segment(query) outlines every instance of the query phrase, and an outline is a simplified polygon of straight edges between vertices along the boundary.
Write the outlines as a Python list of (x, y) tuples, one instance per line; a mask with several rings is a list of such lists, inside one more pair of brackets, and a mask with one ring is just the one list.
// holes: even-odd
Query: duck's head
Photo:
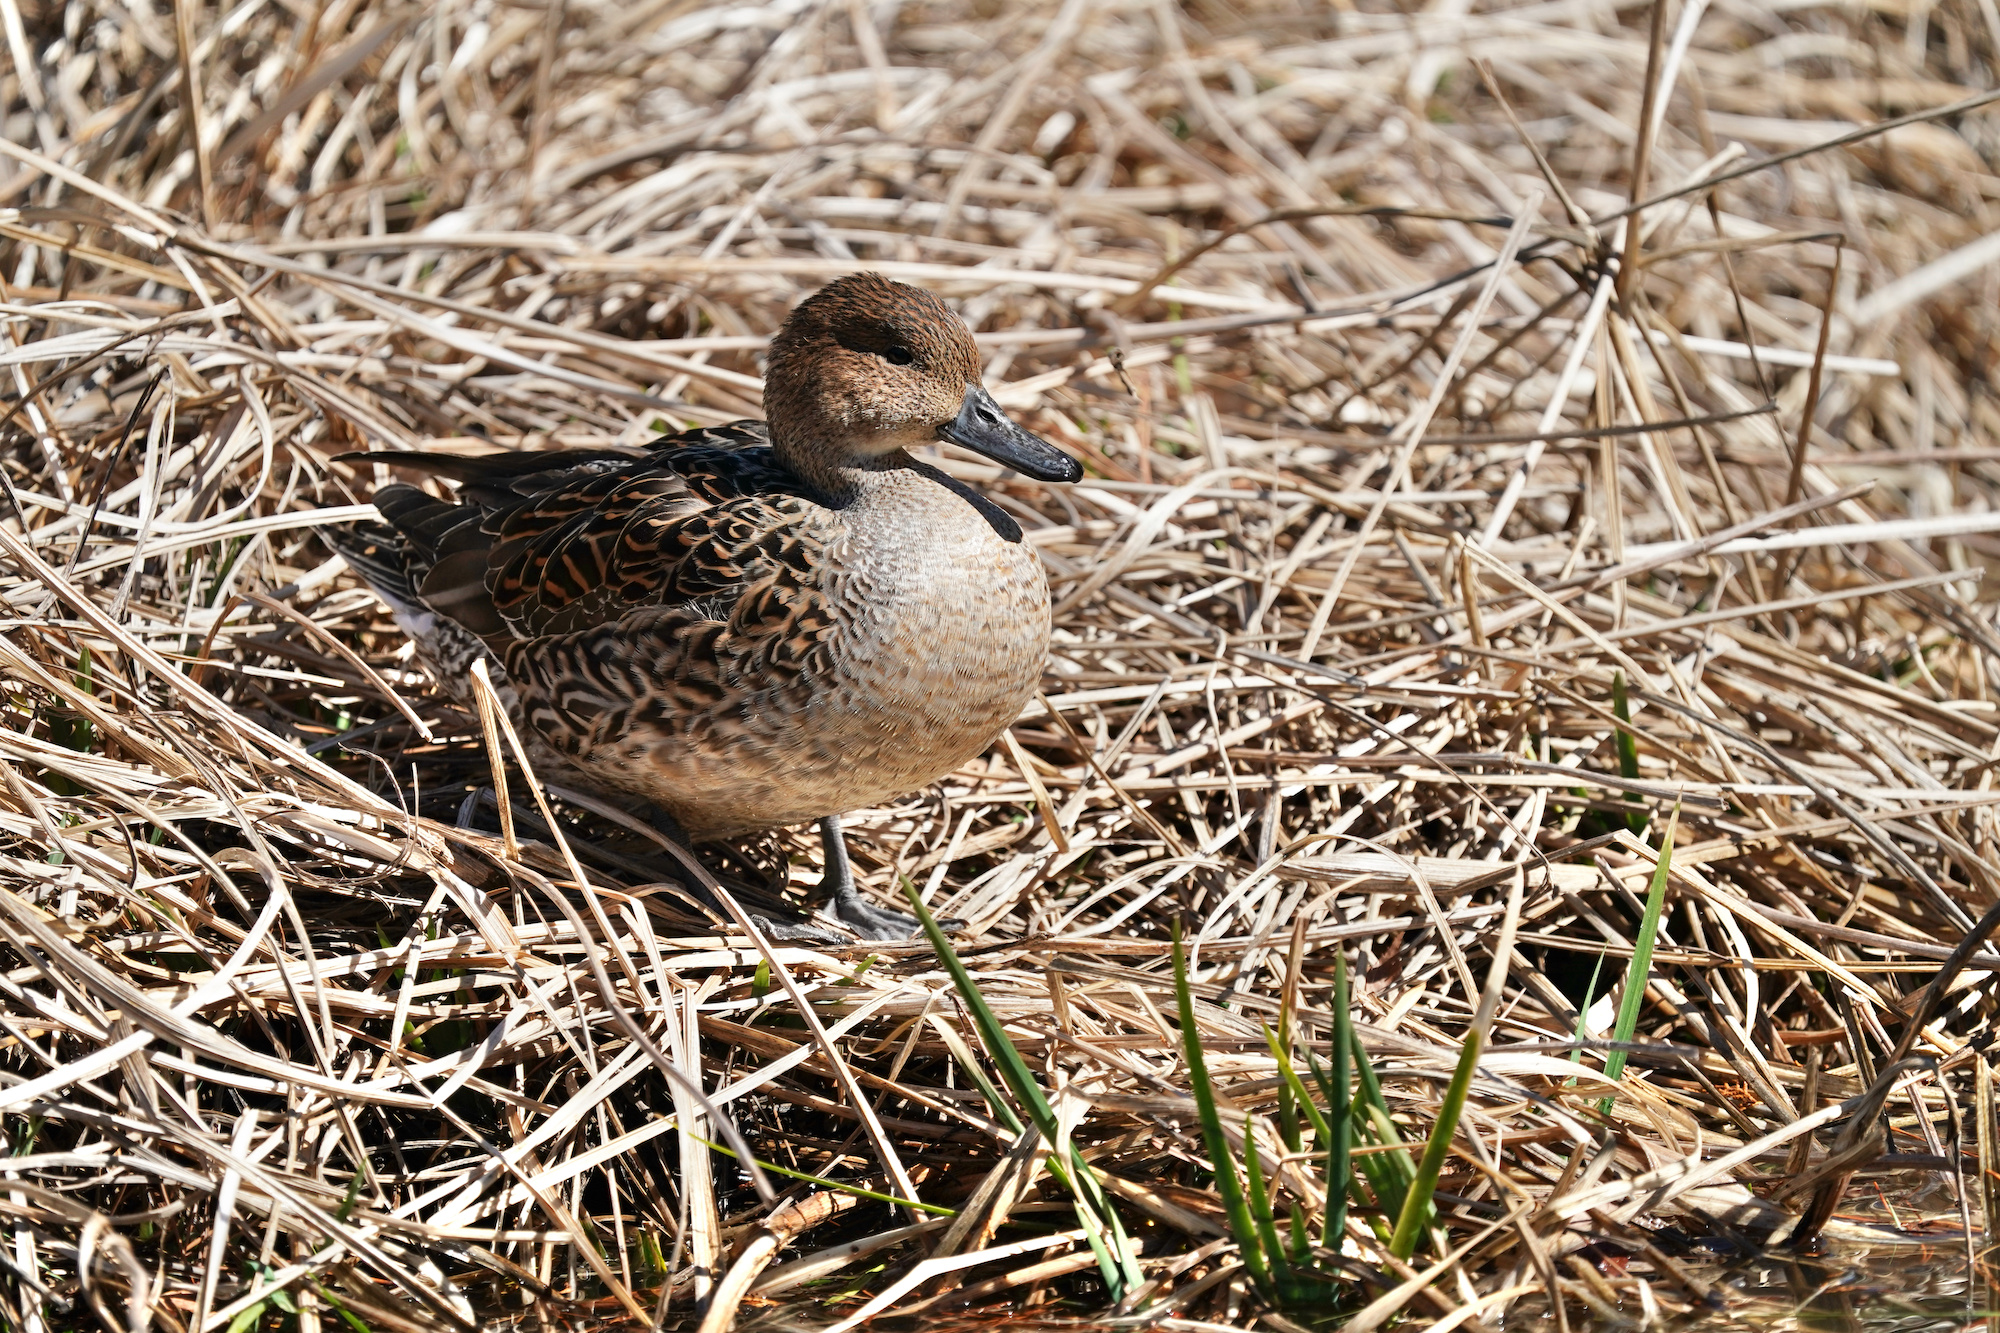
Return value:
[(866, 272), (839, 279), (799, 304), (772, 341), (766, 369), (765, 403), (775, 449), (797, 470), (812, 477), (877, 466), (913, 446), (948, 440), (1039, 481), (1075, 482), (1083, 476), (1078, 462), (1010, 420), (981, 384), (980, 361), (968, 327), (933, 293)]

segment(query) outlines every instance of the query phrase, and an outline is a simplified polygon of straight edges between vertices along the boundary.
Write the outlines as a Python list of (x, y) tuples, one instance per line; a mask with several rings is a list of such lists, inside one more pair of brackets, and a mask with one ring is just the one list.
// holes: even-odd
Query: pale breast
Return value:
[(698, 839), (800, 823), (893, 799), (934, 782), (985, 750), (1032, 697), (1045, 665), (1050, 625), (1049, 595), (1040, 560), (1026, 545), (1006, 539), (959, 498), (926, 482), (915, 496), (843, 516), (842, 533), (828, 545), (819, 588), (831, 611), (832, 631), (797, 675), (761, 679), (754, 660), (726, 664), (718, 682), (734, 685), (728, 697), (705, 701), (684, 695), (677, 715), (655, 713), (656, 724), (631, 727), (594, 745), (588, 760), (608, 778), (663, 805)]

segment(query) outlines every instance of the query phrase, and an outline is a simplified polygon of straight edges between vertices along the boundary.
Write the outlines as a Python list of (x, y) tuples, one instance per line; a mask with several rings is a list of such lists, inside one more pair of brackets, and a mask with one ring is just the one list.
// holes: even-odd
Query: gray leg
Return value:
[(650, 804), (647, 808), (647, 821), (656, 832), (685, 849), (691, 850), (693, 845), (685, 831), (674, 816), (663, 807), (656, 804)]
[[(826, 945), (846, 944), (847, 940), (835, 933), (804, 922), (780, 920), (753, 913), (750, 917), (764, 933), (774, 940), (803, 942)], [(677, 820), (661, 806), (653, 805), (648, 810), (648, 819), (655, 831), (692, 854), (693, 843)], [(728, 922), (728, 912), (706, 889), (698, 885), (684, 885), (686, 892), (710, 908), (721, 921)]]
[(921, 926), (914, 916), (879, 908), (865, 901), (857, 892), (838, 817), (830, 815), (818, 821), (826, 865), (826, 878), (833, 891), (835, 914), (865, 939), (898, 940), (910, 938)]

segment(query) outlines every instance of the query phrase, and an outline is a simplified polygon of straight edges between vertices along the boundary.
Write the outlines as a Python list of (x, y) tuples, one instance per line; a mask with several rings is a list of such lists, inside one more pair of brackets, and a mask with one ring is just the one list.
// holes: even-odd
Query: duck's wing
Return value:
[(796, 587), (818, 564), (826, 511), (801, 494), (792, 476), (771, 454), (763, 423), (743, 422), (674, 437), (642, 451), (597, 450), (460, 456), (412, 453), (362, 455), (372, 460), (428, 471), (460, 482), (456, 500), (445, 501), (404, 483), (384, 486), (373, 499), (386, 524), (352, 531), (340, 548), (384, 594), (410, 597), (498, 647), (508, 641), (547, 638), (614, 623), (647, 608), (699, 607), (705, 619), (732, 620), (745, 593), (778, 577)]

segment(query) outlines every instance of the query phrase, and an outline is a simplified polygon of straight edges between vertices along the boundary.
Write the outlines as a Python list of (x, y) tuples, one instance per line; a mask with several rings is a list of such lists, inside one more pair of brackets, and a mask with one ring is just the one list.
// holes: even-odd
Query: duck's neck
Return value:
[(780, 451), (780, 457), (821, 505), (841, 511), (850, 527), (858, 531), (879, 530), (895, 531), (913, 519), (928, 532), (951, 524), (952, 496), (969, 507), (962, 529), (985, 541), (995, 538), (1010, 545), (1022, 542), (1023, 533), (1018, 523), (993, 501), (940, 470), (899, 450), (838, 466), (826, 464), (821, 453), (794, 458)]
[(831, 509), (846, 510), (891, 501), (912, 485), (928, 484), (912, 458), (901, 449), (874, 455), (850, 454), (835, 461), (824, 450), (787, 447), (787, 441), (773, 440), (779, 459), (802, 481), (815, 500)]

